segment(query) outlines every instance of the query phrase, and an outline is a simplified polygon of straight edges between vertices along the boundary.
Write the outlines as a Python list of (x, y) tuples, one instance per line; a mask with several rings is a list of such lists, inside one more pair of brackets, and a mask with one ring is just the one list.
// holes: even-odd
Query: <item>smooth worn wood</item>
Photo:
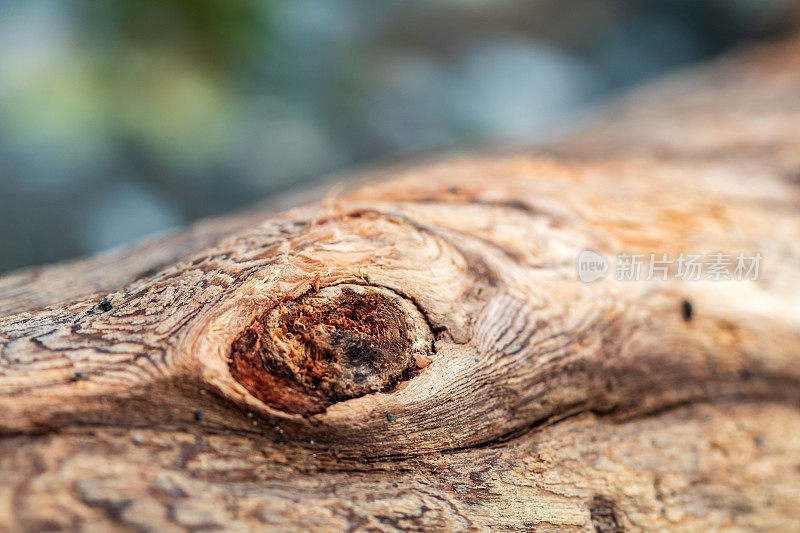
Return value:
[[(531, 155), (456, 157), (409, 169), (366, 172), (374, 179), (301, 207), (256, 209), (233, 217), (201, 222), (182, 232), (93, 258), (9, 274), (0, 285), (0, 530), (406, 530), (797, 530), (800, 522), (800, 40), (741, 52), (630, 94), (586, 133)], [(613, 276), (589, 284), (577, 280), (576, 259), (587, 248), (611, 258), (622, 252), (763, 254), (758, 281), (616, 281)]]

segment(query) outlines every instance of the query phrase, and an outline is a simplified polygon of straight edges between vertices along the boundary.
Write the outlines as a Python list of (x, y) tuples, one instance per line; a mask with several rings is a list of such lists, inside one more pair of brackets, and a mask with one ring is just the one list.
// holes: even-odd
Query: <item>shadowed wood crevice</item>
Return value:
[(589, 507), (592, 525), (597, 533), (620, 533), (624, 531), (621, 525), (618, 516), (618, 511), (614, 502), (603, 496), (595, 496), (590, 502)]

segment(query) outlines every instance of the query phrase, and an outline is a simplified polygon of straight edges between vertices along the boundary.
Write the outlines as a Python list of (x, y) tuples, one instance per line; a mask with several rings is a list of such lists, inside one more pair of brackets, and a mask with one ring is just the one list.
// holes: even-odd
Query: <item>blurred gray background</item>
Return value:
[(785, 34), (798, 25), (798, 0), (428, 0), (424, 1), (334, 0), (0, 0), (0, 271), (97, 252), (205, 216), (223, 213), (354, 164), (429, 149), (543, 142), (559, 132), (562, 125), (622, 89), (680, 65), (705, 58), (748, 40)]

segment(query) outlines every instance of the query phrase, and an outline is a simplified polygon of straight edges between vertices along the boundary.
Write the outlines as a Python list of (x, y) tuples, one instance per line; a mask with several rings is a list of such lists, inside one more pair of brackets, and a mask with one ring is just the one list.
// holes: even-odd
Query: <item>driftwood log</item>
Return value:
[[(21, 271), (0, 278), (0, 530), (481, 530), (799, 530), (800, 520), (800, 40), (746, 50), (631, 94), (587, 132), (534, 155), (456, 157), (409, 169), (366, 172), (370, 180), (306, 206), (257, 209), (86, 260)], [(660, 281), (577, 280), (576, 259), (585, 248), (612, 258), (621, 253), (760, 252), (764, 261), (757, 281)]]

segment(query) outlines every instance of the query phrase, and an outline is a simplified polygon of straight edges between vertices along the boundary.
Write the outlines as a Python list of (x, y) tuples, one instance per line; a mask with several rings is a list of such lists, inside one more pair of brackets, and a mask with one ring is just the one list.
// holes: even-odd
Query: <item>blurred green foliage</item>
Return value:
[(584, 112), (599, 99), (673, 66), (715, 53), (744, 39), (786, 31), (794, 26), (794, 0), (608, 0), (440, 0), (392, 2), (385, 0), (0, 0), (0, 237), (3, 243), (0, 271), (99, 250), (207, 215), (223, 212), (353, 163), (415, 150), (492, 143), (530, 143), (550, 139), (571, 116)]

